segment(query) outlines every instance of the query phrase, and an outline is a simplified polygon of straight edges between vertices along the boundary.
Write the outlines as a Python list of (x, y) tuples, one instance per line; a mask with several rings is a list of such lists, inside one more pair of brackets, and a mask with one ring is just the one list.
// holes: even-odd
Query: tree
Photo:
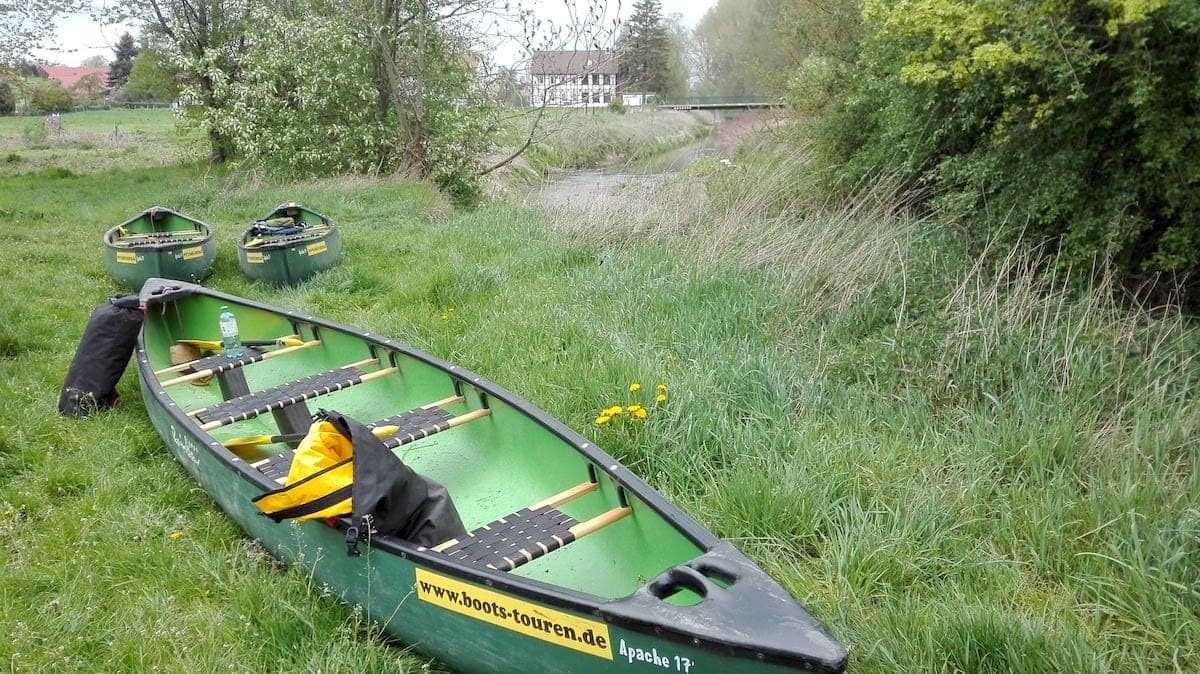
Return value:
[(0, 115), (7, 115), (11, 114), (15, 111), (16, 101), (16, 93), (13, 87), (6, 81), (0, 80)]
[(83, 9), (85, 3), (81, 0), (25, 0), (18, 2), (6, 2), (0, 5), (0, 69), (13, 66), (23, 60), (31, 51), (53, 35), (58, 17)]
[(91, 55), (82, 60), (81, 66), (91, 68), (103, 68), (108, 66), (108, 60), (102, 55)]
[(114, 50), (115, 59), (109, 64), (109, 71), (107, 79), (107, 84), (110, 89), (116, 89), (125, 86), (139, 51), (135, 45), (133, 37), (126, 31), (121, 35)]
[(626, 90), (655, 92), (664, 95), (671, 89), (670, 56), (670, 42), (662, 20), (660, 0), (635, 0), (633, 6), (634, 12), (624, 29), (618, 41), (619, 64), (618, 71), (619, 81)]
[(100, 99), (105, 90), (105, 84), (104, 80), (99, 73), (92, 72), (82, 77), (72, 86), (70, 91), (81, 98), (80, 104), (94, 104)]
[(686, 95), (690, 88), (691, 75), (687, 57), (687, 50), (691, 39), (689, 30), (682, 24), (682, 15), (674, 14), (665, 18), (663, 22), (668, 40), (667, 76), (662, 94), (666, 96), (681, 96)]
[(112, 6), (104, 18), (113, 23), (131, 18), (145, 21), (148, 27), (167, 48), (170, 56), (185, 80), (180, 96), (200, 110), (199, 123), (206, 134), (210, 145), (210, 161), (215, 164), (223, 163), (232, 156), (233, 146), (226, 132), (214, 123), (214, 117), (227, 107), (229, 87), (239, 78), (239, 61), (245, 50), (245, 22), (252, 2), (248, 0), (132, 0)]
[(151, 49), (140, 49), (133, 61), (124, 89), (130, 100), (155, 101), (174, 101), (179, 94), (178, 70), (166, 55)]

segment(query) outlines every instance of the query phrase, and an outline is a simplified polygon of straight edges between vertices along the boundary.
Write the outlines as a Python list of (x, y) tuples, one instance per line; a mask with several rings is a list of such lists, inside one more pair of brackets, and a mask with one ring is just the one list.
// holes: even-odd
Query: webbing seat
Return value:
[(201, 429), (206, 431), (239, 421), (250, 419), (271, 411), (281, 409), (323, 395), (351, 387), (373, 378), (396, 371), (394, 367), (365, 374), (355, 364), (318, 373), (264, 390), (235, 397), (208, 408), (197, 410), (188, 414), (202, 424)]
[(475, 529), (462, 538), (449, 540), (430, 549), (457, 560), (507, 572), (545, 555), (629, 515), (632, 511), (628, 505), (621, 505), (582, 522), (558, 510), (559, 506), (597, 489), (600, 484), (589, 480), (516, 512)]
[(447, 547), (434, 549), (456, 560), (474, 564), (482, 564), (497, 570), (508, 571), (566, 545), (577, 538), (571, 529), (579, 524), (578, 520), (548, 505), (535, 509), (524, 509), (476, 529)]
[(264, 350), (253, 347), (245, 347), (241, 356), (234, 357), (219, 353), (197, 359), (186, 364), (188, 368), (184, 372), (193, 373), (218, 374), (263, 360)]
[(422, 407), (395, 415), (368, 425), (369, 429), (381, 426), (396, 426), (400, 429), (393, 434), (383, 438), (383, 443), (389, 450), (450, 428), (454, 416), (441, 407)]
[[(368, 424), (367, 427), (373, 430), (380, 427), (394, 426), (398, 429), (390, 434), (381, 438), (385, 447), (393, 449), (490, 414), (490, 410), (486, 408), (479, 409), (456, 416), (445, 410), (442, 406), (464, 401), (460, 395), (448, 398)], [(253, 464), (260, 472), (278, 482), (287, 477), (295, 451), (289, 450)]]

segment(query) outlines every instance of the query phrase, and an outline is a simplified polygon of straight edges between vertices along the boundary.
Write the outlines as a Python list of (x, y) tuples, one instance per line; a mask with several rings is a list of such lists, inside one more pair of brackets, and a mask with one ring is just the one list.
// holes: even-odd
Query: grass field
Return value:
[[(371, 625), (300, 572), (278, 568), (219, 513), (170, 458), (146, 417), (132, 373), (120, 383), (121, 407), (86, 420), (62, 419), (55, 412), (57, 393), (90, 310), (116, 290), (104, 271), (98, 240), (105, 228), (157, 203), (212, 223), (220, 247), (212, 287), (386, 334), (477, 371), (585, 433), (715, 532), (738, 543), (851, 647), (852, 672), (1188, 672), (1200, 670), (1200, 375), (1197, 325), (1168, 307), (1126, 307), (1102, 281), (1084, 297), (1036, 274), (1037, 252), (1023, 249), (974, 255), (946, 229), (897, 216), (884, 194), (835, 205), (806, 201), (804, 154), (769, 154), (700, 164), (660, 194), (632, 194), (621, 207), (603, 212), (544, 213), (498, 204), (456, 213), (424, 184), (348, 178), (290, 184), (193, 165), (105, 168), (96, 145), (0, 175), (0, 285), (9, 300), (0, 307), (0, 597), (0, 657), (12, 671), (422, 671), (440, 666), (380, 641)], [(276, 290), (238, 275), (233, 238), (251, 220), (285, 199), (305, 203), (343, 223), (344, 262), (296, 289)], [(628, 400), (630, 382), (668, 384), (670, 400), (643, 422), (595, 424), (599, 410)], [(166, 138), (188, 156), (186, 139)]]

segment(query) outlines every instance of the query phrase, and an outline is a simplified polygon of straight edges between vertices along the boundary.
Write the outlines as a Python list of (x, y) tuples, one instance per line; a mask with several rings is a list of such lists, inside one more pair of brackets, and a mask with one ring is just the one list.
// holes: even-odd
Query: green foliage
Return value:
[(55, 81), (45, 81), (37, 84), (33, 89), (30, 100), (30, 109), (39, 112), (62, 112), (69, 111), (73, 104), (71, 94)]
[[(1157, 1), (1044, 3), (1033, 0), (931, 0), (900, 4), (871, 0), (862, 4), (866, 26), (855, 66), (839, 70), (848, 86), (821, 100), (831, 101), (819, 134), (830, 163), (839, 167), (837, 183), (845, 188), (881, 171), (896, 176), (934, 205), (963, 220), (980, 239), (1049, 238), (1061, 246), (1060, 265), (1089, 270), (1097, 259), (1111, 259), (1128, 275), (1165, 274), (1185, 277), (1200, 272), (1200, 166), (1192, 159), (1200, 154), (1200, 74), (1193, 65), (1200, 59), (1200, 5)], [(827, 70), (794, 73), (796, 85), (829, 92)]]
[(833, 58), (841, 58), (846, 44), (852, 44), (856, 26), (856, 0), (827, 0), (820, 2), (785, 0), (721, 0), (704, 15), (694, 32), (693, 39), (696, 64), (697, 94), (726, 96), (766, 95), (777, 96), (784, 94), (789, 71), (806, 56), (817, 53)]
[(650, 92), (663, 96), (679, 95), (686, 92), (686, 72), (680, 77), (681, 60), (676, 56), (682, 47), (669, 34), (662, 17), (660, 0), (636, 0), (633, 4), (633, 14), (623, 29), (617, 43), (618, 59), (618, 80), (623, 91)]
[(11, 114), (15, 111), (16, 99), (16, 92), (13, 86), (8, 81), (0, 81), (0, 115), (6, 115)]
[(156, 50), (144, 49), (138, 52), (131, 64), (124, 90), (129, 100), (142, 101), (172, 101), (179, 95), (178, 68), (174, 67), (166, 56)]
[(116, 89), (124, 86), (129, 78), (135, 59), (139, 52), (135, 45), (133, 37), (126, 31), (120, 37), (114, 51), (114, 61), (110, 64), (107, 85), (111, 89)]
[(228, 104), (208, 111), (205, 121), (229, 137), (243, 160), (286, 176), (310, 175), (325, 172), (365, 172), (392, 169), (394, 128), (380, 112), (376, 92), (371, 83), (369, 53), (353, 47), (355, 36), (344, 22), (313, 15), (289, 18), (265, 7), (252, 8), (246, 38), (253, 47), (243, 58), (238, 79), (219, 82), (214, 93)]

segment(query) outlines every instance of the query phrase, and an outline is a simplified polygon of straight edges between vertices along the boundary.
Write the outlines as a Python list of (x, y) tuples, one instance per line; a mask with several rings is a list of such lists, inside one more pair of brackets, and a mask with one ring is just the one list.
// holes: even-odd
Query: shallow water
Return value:
[(553, 172), (544, 182), (531, 188), (526, 197), (526, 203), (548, 208), (561, 209), (581, 209), (593, 208), (599, 203), (619, 199), (631, 189), (652, 190), (674, 177), (681, 171), (699, 159), (717, 153), (712, 140), (704, 140), (640, 162), (610, 166), (598, 169)]

